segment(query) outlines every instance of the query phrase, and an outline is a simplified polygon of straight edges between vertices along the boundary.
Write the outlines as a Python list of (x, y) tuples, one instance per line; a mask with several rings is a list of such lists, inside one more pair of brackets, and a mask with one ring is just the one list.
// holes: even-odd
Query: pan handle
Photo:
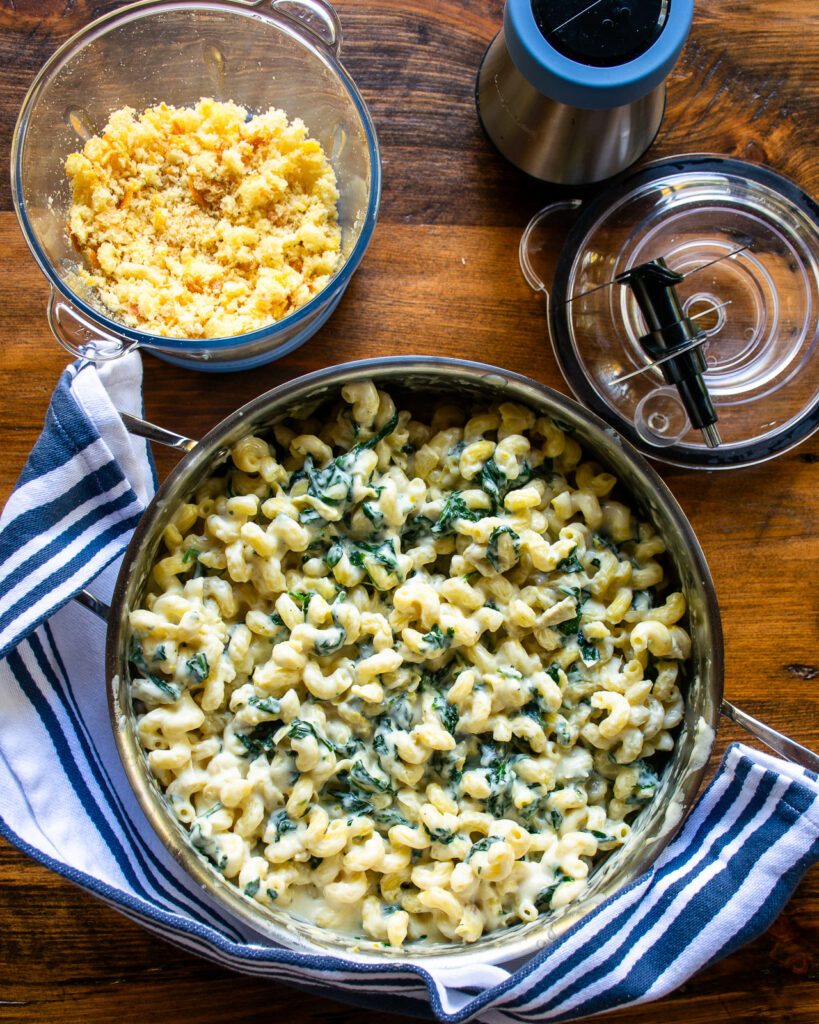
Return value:
[[(185, 453), (192, 451), (199, 442), (167, 430), (127, 413), (118, 410), (119, 415), (127, 431), (132, 434)], [(74, 600), (91, 611), (106, 623), (110, 617), (111, 606), (96, 597), (87, 590), (83, 589), (74, 595)]]
[(723, 699), (720, 710), (721, 714), (748, 732), (764, 744), (786, 759), (799, 765), (815, 773), (819, 773), (819, 755), (782, 734), (742, 711), (734, 705)]
[(198, 442), (194, 440), (157, 426), (149, 422), (121, 411), (119, 414), (124, 425), (130, 433), (146, 439), (186, 453), (192, 451), (196, 446)]
[(104, 621), (108, 621), (110, 614), (110, 606), (96, 597), (87, 590), (82, 589), (73, 597), (77, 602), (87, 608)]

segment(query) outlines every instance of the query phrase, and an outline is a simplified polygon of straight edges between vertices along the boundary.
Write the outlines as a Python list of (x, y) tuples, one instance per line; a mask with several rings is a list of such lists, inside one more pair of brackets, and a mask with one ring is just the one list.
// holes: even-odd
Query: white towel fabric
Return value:
[(68, 367), (57, 386), (43, 431), (0, 521), (0, 835), (172, 943), (239, 971), (262, 975), (355, 1004), (383, 1009), (385, 995), (394, 1011), (453, 1023), (476, 1019), (494, 1024), (568, 1020), (658, 998), (674, 989), (696, 972), (763, 932), (783, 907), (806, 868), (819, 858), (819, 782), (811, 772), (735, 744), (678, 835), (650, 871), (594, 911), (525, 964), (443, 971), (393, 962), (364, 966), (330, 955), (299, 954), (277, 946), (226, 913), (187, 878), (153, 833), (130, 789), (118, 757), (108, 717), (103, 661), (105, 623), (69, 598), (84, 586), (107, 602), (127, 540), (156, 483), (146, 444), (126, 434), (115, 409), (141, 414), (141, 363), (134, 353), (98, 371), (88, 363)]

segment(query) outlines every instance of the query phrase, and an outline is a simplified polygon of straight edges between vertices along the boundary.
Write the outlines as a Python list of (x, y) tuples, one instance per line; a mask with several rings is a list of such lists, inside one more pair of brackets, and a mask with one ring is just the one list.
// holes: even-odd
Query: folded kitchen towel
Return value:
[(491, 1022), (566, 1021), (661, 997), (703, 968), (763, 932), (782, 909), (803, 873), (819, 856), (819, 781), (811, 772), (740, 745), (733, 745), (678, 835), (651, 870), (597, 908), (526, 963), (441, 970), (393, 962), (363, 966), (336, 956), (299, 953), (279, 947), (233, 918), (192, 883), (155, 836), (130, 789), (118, 757), (108, 717), (103, 661), (105, 624), (70, 597), (85, 586), (102, 600), (110, 599), (119, 559), (156, 483), (146, 445), (126, 434), (115, 409), (140, 414), (140, 356), (133, 354), (99, 371), (87, 363), (68, 367), (57, 386), (43, 432), (0, 519), (0, 832), (8, 841), (168, 941), (237, 971), (266, 977), (360, 1005), (399, 1012), (453, 1022), (472, 1020)]

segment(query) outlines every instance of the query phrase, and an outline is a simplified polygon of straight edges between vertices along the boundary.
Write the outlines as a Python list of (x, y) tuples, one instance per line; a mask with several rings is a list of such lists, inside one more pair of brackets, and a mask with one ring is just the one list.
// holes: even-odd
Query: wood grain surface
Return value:
[[(526, 287), (517, 268), (516, 243), (529, 216), (558, 192), (527, 179), (497, 156), (481, 133), (473, 105), (474, 76), (484, 49), (501, 22), (502, 0), (338, 0), (345, 33), (344, 61), (372, 108), (383, 151), (384, 187), (381, 215), (373, 243), (334, 317), (311, 343), (282, 361), (245, 374), (202, 376), (145, 358), (146, 412), (155, 422), (195, 437), (266, 388), (309, 370), (359, 357), (402, 353), (447, 354), (483, 359), (529, 375), (566, 392), (546, 339), (542, 304)], [(363, 1012), (261, 980), (243, 979), (167, 946), (9, 846), (0, 842), (0, 1021), (123, 1022), (234, 1024), (270, 1018), (286, 1022), (361, 1021)], [(815, 438), (775, 462), (726, 475), (661, 470), (701, 539), (715, 579), (724, 617), (728, 697), (814, 749), (819, 748), (819, 671), (816, 575), (819, 441)], [(719, 152), (769, 163), (814, 193), (818, 191), (819, 3), (788, 0), (698, 0), (694, 30), (670, 82), (668, 115), (650, 157), (687, 152)], [(811, 871), (769, 933), (696, 977), (662, 1003), (611, 1014), (612, 1023), (708, 1024), (819, 1021), (819, 870)], [(51, 338), (44, 316), (47, 289), (19, 234), (5, 175), (0, 191), (0, 498), (4, 502), (41, 428), (47, 402), (67, 357)], [(0, 0), (0, 145), (6, 158), (19, 105), (38, 67), (69, 34), (118, 3), (84, 0)], [(727, 723), (720, 732), (715, 758), (742, 734)], [(157, 452), (161, 474), (174, 458)], [(371, 1019), (399, 1021), (386, 1012)]]

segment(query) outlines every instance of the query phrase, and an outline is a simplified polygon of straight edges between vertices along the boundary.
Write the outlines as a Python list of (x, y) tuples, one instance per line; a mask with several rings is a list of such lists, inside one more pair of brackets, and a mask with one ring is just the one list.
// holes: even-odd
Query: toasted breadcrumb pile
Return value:
[(113, 113), (101, 135), (90, 138), (82, 150), (67, 157), (66, 172), (74, 189), (68, 228), (73, 245), (85, 260), (79, 274), (110, 312), (125, 325), (163, 336), (193, 339), (232, 336), (258, 329), (291, 314), (324, 288), (340, 261), (336, 176), (320, 144), (309, 137), (304, 123), (277, 109), (252, 117), (240, 105), (204, 98), (191, 108), (174, 108), (163, 103), (140, 114), (128, 106)]

